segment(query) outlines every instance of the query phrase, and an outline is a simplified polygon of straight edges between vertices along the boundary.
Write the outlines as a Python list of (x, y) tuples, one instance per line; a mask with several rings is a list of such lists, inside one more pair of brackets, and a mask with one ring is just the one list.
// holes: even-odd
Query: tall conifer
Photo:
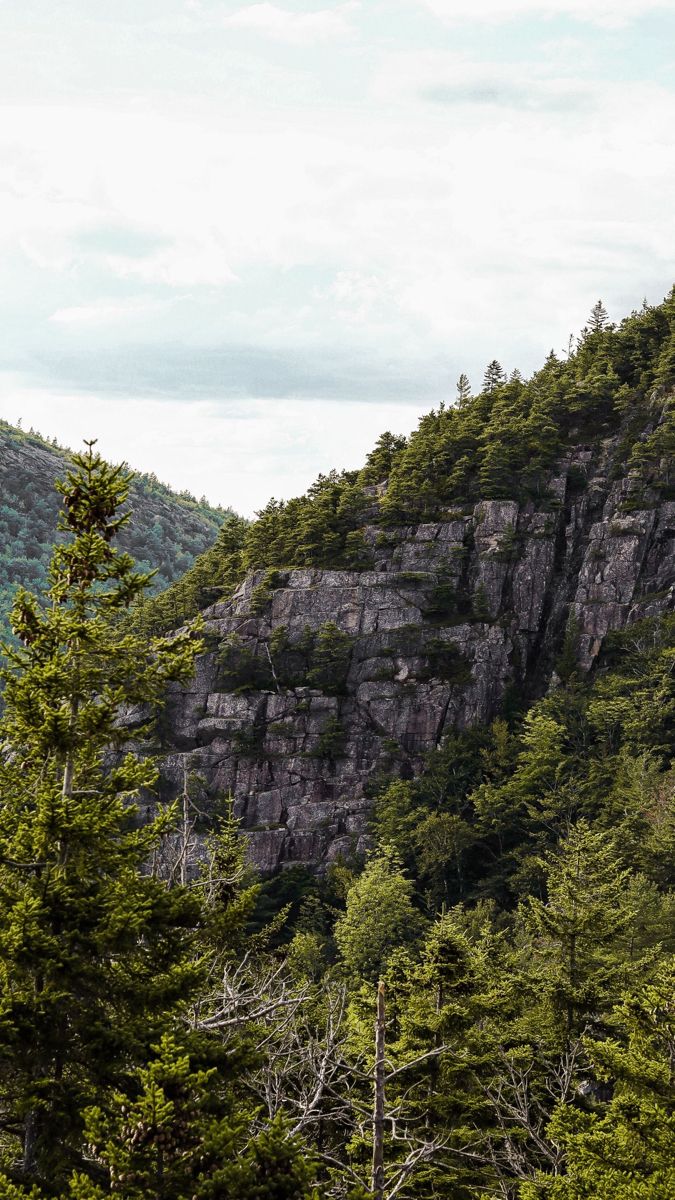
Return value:
[(197, 982), (191, 943), (198, 913), (194, 901), (184, 889), (170, 890), (143, 868), (171, 818), (165, 813), (142, 825), (134, 801), (156, 781), (153, 761), (124, 751), (125, 732), (120, 719), (127, 706), (153, 706), (170, 680), (186, 680), (192, 671), (195, 648), (188, 634), (153, 641), (128, 631), (120, 619), (146, 586), (148, 577), (135, 571), (130, 557), (114, 548), (113, 539), (128, 518), (119, 511), (129, 487), (123, 471), (105, 464), (90, 444), (58, 487), (64, 500), (59, 527), (67, 537), (53, 552), (48, 597), (42, 602), (22, 591), (12, 611), (12, 626), (22, 645), (4, 649), (9, 663), (3, 671), (5, 712), (0, 729), (0, 1061), (4, 1166), (16, 1181), (37, 1182), (51, 1195), (80, 1162), (82, 1111), (104, 1087), (124, 1080), (146, 1057), (170, 1013)]

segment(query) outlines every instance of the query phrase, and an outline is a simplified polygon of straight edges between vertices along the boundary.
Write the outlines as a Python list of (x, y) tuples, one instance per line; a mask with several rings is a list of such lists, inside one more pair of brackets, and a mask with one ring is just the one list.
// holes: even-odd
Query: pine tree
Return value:
[(588, 329), (591, 334), (601, 332), (607, 327), (608, 321), (608, 314), (601, 300), (598, 300), (591, 310), (588, 322)]
[(314, 1165), (298, 1140), (288, 1136), (281, 1120), (274, 1120), (267, 1129), (249, 1135), (250, 1114), (231, 1087), (231, 1072), (201, 1063), (198, 1042), (191, 1053), (184, 1043), (187, 1039), (165, 1033), (146, 1067), (137, 1070), (127, 1092), (115, 1092), (103, 1108), (94, 1105), (86, 1114), (86, 1136), (97, 1159), (109, 1172), (110, 1185), (94, 1188), (86, 1178), (72, 1184), (72, 1200), (102, 1200), (110, 1194), (128, 1200), (260, 1200), (308, 1200)]
[(595, 1077), (591, 1084), (591, 1093), (611, 1090), (611, 1099), (585, 1106), (565, 1104), (558, 1107), (549, 1126), (549, 1136), (561, 1146), (565, 1157), (565, 1171), (556, 1178), (540, 1176), (536, 1183), (524, 1185), (520, 1200), (661, 1200), (675, 1194), (675, 1164), (672, 1151), (675, 1128), (672, 1058), (675, 1033), (672, 998), (675, 981), (675, 969), (672, 960), (663, 964), (652, 982), (637, 983), (615, 1007), (611, 1021), (611, 1037), (601, 1040), (587, 1039), (586, 1045)]
[(506, 382), (506, 375), (504, 370), (499, 361), (495, 359), (490, 362), (485, 371), (483, 381), (483, 391), (488, 394), (493, 392), (500, 386)]
[(171, 819), (168, 813), (140, 826), (134, 800), (154, 785), (157, 770), (151, 761), (123, 751), (124, 729), (119, 720), (126, 706), (156, 704), (170, 680), (185, 681), (192, 672), (195, 647), (188, 634), (154, 641), (128, 632), (119, 621), (149, 581), (112, 542), (128, 518), (117, 511), (128, 495), (128, 481), (120, 470), (104, 463), (90, 445), (58, 487), (64, 502), (59, 527), (69, 538), (54, 551), (45, 603), (21, 591), (11, 614), (20, 649), (5, 648), (9, 664), (3, 672), (5, 713), (0, 730), (4, 751), (0, 765), (0, 1081), (4, 1129), (10, 1137), (5, 1161), (18, 1181), (39, 1181), (51, 1195), (80, 1159), (82, 1112), (104, 1086), (122, 1079), (140, 1061), (176, 1006), (195, 985), (198, 974), (190, 949), (198, 914), (196, 903), (183, 889), (169, 890), (143, 868)]
[(468, 377), (465, 373), (461, 373), (456, 383), (457, 397), (457, 404), (461, 406), (467, 403), (471, 396), (471, 385)]
[(370, 859), (363, 873), (350, 888), (345, 912), (335, 926), (335, 938), (343, 961), (349, 972), (355, 977), (373, 981), (378, 980), (395, 948), (413, 943), (420, 934), (423, 922), (412, 903), (412, 884), (403, 872), (397, 855), (392, 851), (385, 850)]
[(568, 1037), (579, 1031), (588, 1015), (598, 1016), (627, 981), (629, 971), (638, 969), (643, 963), (639, 947), (634, 947), (629, 932), (634, 927), (641, 903), (640, 890), (629, 886), (630, 873), (622, 867), (619, 849), (604, 831), (591, 829), (584, 820), (572, 827), (557, 851), (546, 857), (546, 902), (530, 896), (523, 909), (524, 923), (534, 937), (535, 947), (532, 963), (535, 973), (541, 971), (540, 996), (549, 998), (553, 1010), (559, 1014)]

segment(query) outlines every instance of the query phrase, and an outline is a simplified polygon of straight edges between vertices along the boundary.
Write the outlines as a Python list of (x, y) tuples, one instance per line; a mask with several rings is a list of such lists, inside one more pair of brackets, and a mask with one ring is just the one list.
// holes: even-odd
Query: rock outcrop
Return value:
[(373, 781), (384, 775), (410, 778), (422, 769), (425, 756), (449, 731), (488, 722), (499, 712), (509, 687), (535, 698), (551, 686), (566, 628), (571, 630), (580, 669), (591, 670), (607, 633), (673, 606), (675, 573), (675, 505), (648, 494), (638, 508), (625, 479), (612, 482), (617, 443), (608, 441), (600, 451), (580, 448), (560, 465), (541, 504), (483, 500), (469, 512), (448, 513), (445, 521), (394, 530), (365, 529), (373, 565), (363, 572), (308, 569), (252, 573), (230, 600), (204, 611), (207, 645), (190, 689), (173, 688), (164, 717), (161, 775), (164, 797), (176, 795), (189, 777), (198, 808), (207, 811), (229, 794), (249, 836), (252, 859), (266, 872), (288, 864), (320, 865), (363, 847)]

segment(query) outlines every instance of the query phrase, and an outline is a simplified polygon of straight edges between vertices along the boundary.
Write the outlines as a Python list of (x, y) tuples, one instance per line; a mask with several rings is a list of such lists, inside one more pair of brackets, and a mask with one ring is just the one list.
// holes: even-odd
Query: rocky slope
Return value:
[(608, 632), (672, 608), (675, 594), (675, 503), (646, 490), (637, 506), (629, 478), (617, 479), (618, 439), (576, 448), (557, 464), (542, 504), (487, 500), (438, 522), (385, 531), (368, 525), (364, 536), (373, 553), (374, 570), (358, 571), (311, 569), (250, 573), (232, 599), (204, 611), (207, 645), (190, 690), (173, 689), (163, 720), (162, 793), (166, 799), (183, 791), (187, 779), (197, 810), (209, 813), (229, 793), (249, 837), (252, 857), (264, 872), (293, 863), (316, 865), (363, 847), (373, 782), (384, 775), (410, 778), (422, 769), (425, 754), (451, 729), (489, 722), (503, 707), (510, 691), (530, 699), (556, 684), (556, 664), (565, 642), (583, 672), (593, 668)]

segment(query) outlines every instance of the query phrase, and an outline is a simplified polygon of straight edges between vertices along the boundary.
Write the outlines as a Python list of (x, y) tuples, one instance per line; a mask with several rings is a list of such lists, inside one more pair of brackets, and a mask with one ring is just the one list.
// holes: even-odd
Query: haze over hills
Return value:
[[(0, 636), (7, 636), (9, 630), (6, 619), (15, 592), (20, 586), (39, 591), (45, 586), (48, 561), (56, 535), (56, 523), (60, 499), (54, 488), (54, 481), (64, 476), (69, 460), (69, 452), (37, 434), (0, 421)], [(130, 500), (132, 519), (121, 535), (121, 544), (135, 559), (142, 570), (156, 572), (152, 588), (159, 591), (178, 579), (213, 542), (223, 521), (232, 515), (231, 510), (215, 507), (186, 493), (177, 494), (151, 475), (139, 474), (134, 477)]]

